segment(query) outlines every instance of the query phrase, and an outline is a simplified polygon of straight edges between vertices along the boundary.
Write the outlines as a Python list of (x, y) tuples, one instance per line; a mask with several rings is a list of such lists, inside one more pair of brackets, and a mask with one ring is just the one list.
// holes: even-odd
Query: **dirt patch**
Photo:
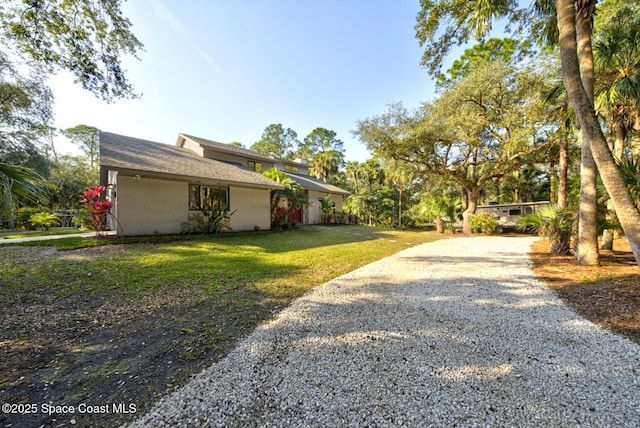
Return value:
[(579, 266), (573, 256), (560, 256), (550, 255), (547, 240), (540, 240), (532, 245), (531, 255), (534, 265), (533, 269), (536, 275), (552, 288), (565, 303), (585, 318), (599, 325), (640, 344), (640, 271), (625, 239), (615, 240), (614, 252), (602, 252), (601, 257), (601, 266)]

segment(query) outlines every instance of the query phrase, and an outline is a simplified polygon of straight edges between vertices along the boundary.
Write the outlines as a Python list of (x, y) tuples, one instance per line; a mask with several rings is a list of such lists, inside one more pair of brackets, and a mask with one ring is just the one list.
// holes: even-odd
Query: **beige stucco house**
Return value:
[(342, 212), (342, 199), (348, 192), (309, 176), (306, 163), (276, 159), (253, 151), (180, 133), (175, 146), (104, 132), (100, 132), (100, 152), (101, 182), (108, 187), (108, 195), (115, 203), (111, 228), (121, 235), (173, 234), (182, 232), (200, 211), (204, 200), (211, 201), (221, 208), (233, 212), (229, 225), (234, 231), (270, 229), (270, 193), (283, 187), (262, 175), (263, 171), (275, 167), (287, 173), (303, 187), (308, 194), (309, 204), (300, 210), (298, 222), (305, 224), (321, 223), (321, 210), (319, 199), (329, 194), (336, 211)]

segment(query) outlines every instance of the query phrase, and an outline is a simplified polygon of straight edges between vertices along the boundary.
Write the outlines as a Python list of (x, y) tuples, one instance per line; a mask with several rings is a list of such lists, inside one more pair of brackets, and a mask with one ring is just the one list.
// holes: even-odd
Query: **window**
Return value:
[(287, 171), (294, 172), (298, 172), (298, 168), (297, 166), (289, 165), (285, 165), (285, 170)]
[(263, 166), (261, 162), (248, 161), (248, 167), (252, 170), (259, 173), (262, 173), (263, 169)]
[(510, 209), (509, 211), (509, 215), (512, 216), (518, 216), (522, 214), (520, 209)]
[(228, 211), (229, 207), (228, 188), (203, 186), (192, 184), (189, 187), (189, 210), (200, 210), (214, 208), (219, 210)]

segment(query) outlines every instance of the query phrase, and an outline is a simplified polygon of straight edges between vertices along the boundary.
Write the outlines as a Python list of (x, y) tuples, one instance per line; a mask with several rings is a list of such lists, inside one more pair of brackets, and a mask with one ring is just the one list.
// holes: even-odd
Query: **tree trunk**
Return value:
[(401, 178), (399, 186), (398, 211), (398, 221), (399, 229), (402, 229), (402, 203), (403, 185), (403, 181)]
[(637, 263), (640, 268), (640, 213), (637, 209), (605, 139), (597, 119), (592, 103), (590, 103), (580, 78), (580, 71), (577, 53), (576, 30), (576, 14), (574, 0), (556, 0), (557, 15), (560, 40), (560, 52), (562, 67), (563, 81), (581, 126), (583, 137), (589, 142), (594, 159), (597, 165), (606, 188), (616, 209), (620, 222), (629, 242)]
[[(621, 127), (617, 127), (616, 136), (612, 150), (615, 158), (619, 160), (622, 159), (624, 147), (624, 142), (626, 138), (625, 132), (623, 131)], [(606, 250), (613, 251), (614, 235), (614, 230), (606, 229), (603, 234), (601, 249)], [(612, 201), (610, 199), (606, 202), (607, 206), (607, 219), (611, 222), (615, 221), (617, 218)]]
[(557, 203), (557, 185), (556, 168), (556, 164), (555, 159), (551, 159), (549, 166), (550, 174), (549, 178), (550, 184), (550, 193), (549, 197), (550, 203)]
[[(597, 168), (591, 152), (590, 143), (581, 133), (580, 139), (581, 153), (580, 176), (579, 220), (577, 253), (578, 265), (599, 265), (598, 232), (597, 201)], [(591, 13), (585, 12), (577, 15), (576, 20), (577, 46), (581, 81), (590, 103), (593, 107), (595, 81), (594, 74), (593, 54), (591, 47)]]
[(568, 141), (566, 138), (562, 138), (560, 142), (560, 147), (558, 171), (558, 196), (557, 203), (558, 209), (562, 210), (566, 209), (567, 203), (567, 188), (568, 166), (569, 153), (568, 152)]
[(476, 188), (472, 189), (465, 189), (467, 197), (467, 206), (463, 213), (463, 234), (472, 234), (470, 223), (470, 216), (476, 212), (477, 204), (480, 197), (481, 188)]
[(637, 115), (635, 124), (633, 129), (637, 132), (631, 134), (631, 152), (634, 157), (640, 157), (640, 115)]
[(599, 265), (598, 237), (597, 199), (596, 192), (597, 168), (590, 150), (589, 142), (581, 135), (581, 145), (582, 149), (581, 156), (580, 183), (579, 214), (577, 256), (578, 264), (583, 265)]

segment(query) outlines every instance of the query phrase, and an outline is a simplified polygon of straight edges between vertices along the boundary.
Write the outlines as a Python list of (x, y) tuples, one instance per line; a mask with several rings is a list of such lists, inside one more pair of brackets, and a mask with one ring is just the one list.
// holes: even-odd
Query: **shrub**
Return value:
[(183, 233), (187, 233), (218, 234), (227, 231), (232, 231), (232, 229), (229, 225), (231, 216), (235, 213), (236, 210), (230, 212), (207, 203), (200, 212), (194, 213), (189, 213), (189, 220), (187, 224), (183, 226)]
[(478, 213), (470, 215), (470, 226), (473, 233), (482, 233), (491, 234), (495, 233), (497, 226), (497, 221), (496, 217), (489, 213), (483, 212)]
[(75, 226), (84, 229), (91, 229), (93, 224), (92, 217), (88, 210), (83, 208), (83, 209), (78, 210), (74, 216), (72, 221)]
[(17, 212), (15, 216), (15, 224), (17, 228), (22, 228), (32, 230), (36, 228), (31, 221), (31, 216), (40, 212), (44, 209), (40, 207), (21, 207)]
[(113, 206), (112, 202), (109, 200), (101, 200), (101, 196), (105, 189), (105, 186), (96, 186), (92, 188), (87, 188), (83, 193), (83, 202), (92, 218), (92, 222), (91, 229), (95, 231), (100, 231), (105, 229), (107, 216), (110, 212)]
[(548, 238), (550, 243), (550, 249), (552, 254), (571, 254), (571, 241), (572, 237), (577, 231), (577, 216), (572, 210), (561, 210), (555, 205), (540, 206), (537, 211), (527, 215), (522, 216), (517, 219), (519, 229), (523, 231), (529, 229), (539, 234)]
[(45, 230), (49, 230), (52, 225), (56, 224), (60, 224), (60, 220), (57, 215), (51, 213), (45, 212), (39, 212), (31, 215), (29, 220), (32, 225), (36, 228), (44, 226)]

